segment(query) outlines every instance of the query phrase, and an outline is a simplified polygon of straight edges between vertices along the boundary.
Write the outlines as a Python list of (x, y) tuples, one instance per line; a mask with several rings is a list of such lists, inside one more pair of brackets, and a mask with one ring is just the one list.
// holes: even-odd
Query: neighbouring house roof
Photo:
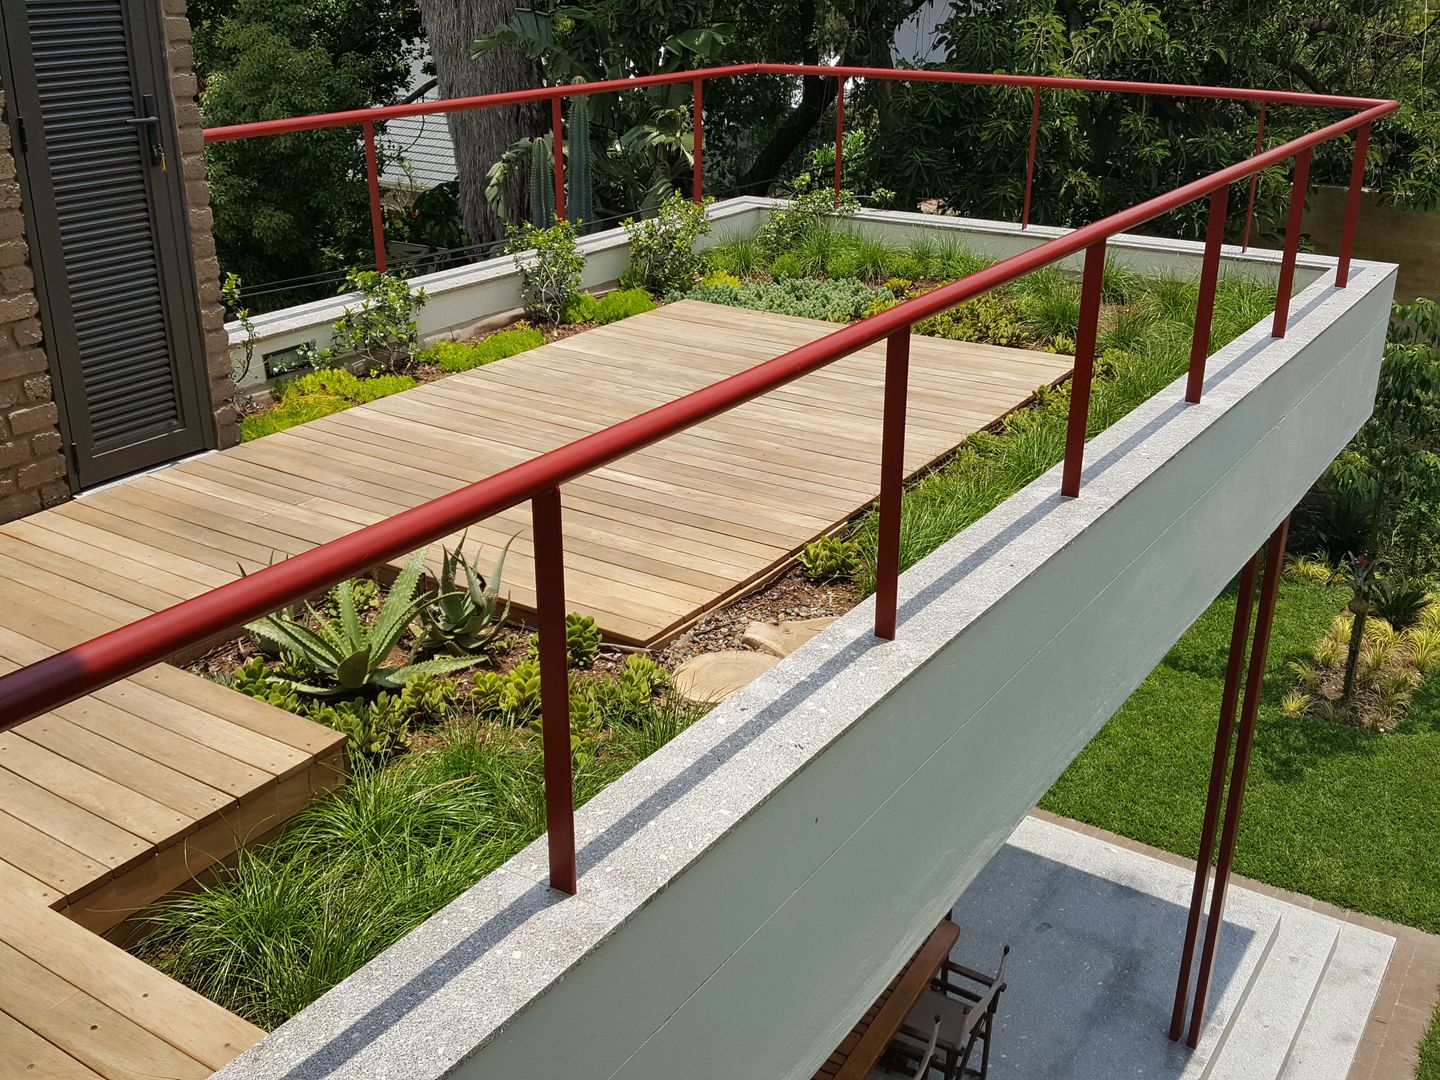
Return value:
[[(380, 140), (385, 161), (381, 169), (380, 182), (387, 187), (427, 190), (456, 178), (458, 173), (446, 117), (441, 114), (394, 119), (386, 123)], [(430, 59), (427, 48), (411, 60), (411, 78), (407, 97), (434, 80), (426, 71)], [(439, 97), (438, 90), (432, 85), (414, 100), (434, 101)]]

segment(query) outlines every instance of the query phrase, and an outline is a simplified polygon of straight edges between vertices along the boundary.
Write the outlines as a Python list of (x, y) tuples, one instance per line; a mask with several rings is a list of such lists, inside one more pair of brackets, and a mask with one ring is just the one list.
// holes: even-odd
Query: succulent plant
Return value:
[(532, 139), (530, 146), (530, 174), (531, 220), (537, 227), (546, 228), (554, 222), (556, 215), (554, 196), (554, 176), (549, 139), (542, 137)]
[(622, 696), (627, 703), (637, 706), (648, 703), (657, 692), (666, 689), (670, 683), (668, 672), (658, 662), (639, 654), (630, 654), (625, 660), (619, 673), (618, 681)]
[(567, 215), (579, 225), (588, 226), (594, 219), (593, 151), (590, 120), (592, 105), (590, 96), (582, 95), (572, 100), (569, 108), (568, 125), (568, 150), (566, 168), (567, 190)]
[(356, 606), (353, 582), (342, 582), (336, 589), (337, 618), (328, 618), (306, 605), (313, 628), (289, 613), (272, 614), (247, 625), (248, 631), (261, 643), (290, 654), (313, 675), (304, 679), (272, 672), (272, 677), (293, 687), (297, 693), (318, 697), (332, 697), (398, 689), (418, 675), (434, 675), (459, 670), (479, 662), (480, 656), (442, 657), (398, 667), (383, 667), (413, 619), (430, 600), (429, 594), (416, 595), (423, 570), (426, 550), (416, 552), (393, 583), (379, 612), (369, 625), (362, 623)]
[(334, 702), (311, 707), (308, 711), (309, 718), (346, 734), (348, 748), (353, 755), (365, 757), (384, 757), (409, 746), (411, 711), (401, 694), (381, 692), (372, 703), (357, 699)]
[(852, 576), (859, 567), (858, 547), (854, 542), (836, 537), (825, 536), (805, 546), (799, 561), (812, 583)]
[(417, 633), (416, 648), (422, 652), (444, 652), (454, 656), (469, 656), (483, 651), (495, 643), (509, 611), (508, 600), (501, 609), (499, 591), (504, 564), (510, 545), (508, 541), (501, 551), (488, 580), (464, 554), (464, 535), (454, 550), (444, 549), (438, 594), (419, 610), (421, 630)]

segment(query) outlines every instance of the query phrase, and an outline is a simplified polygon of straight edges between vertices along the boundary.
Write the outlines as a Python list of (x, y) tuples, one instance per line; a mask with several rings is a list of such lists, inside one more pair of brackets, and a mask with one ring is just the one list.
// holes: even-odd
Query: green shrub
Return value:
[(560, 323), (578, 296), (580, 277), (587, 259), (578, 249), (574, 222), (561, 219), (543, 229), (529, 223), (508, 225), (506, 249), (513, 257), (520, 274), (522, 300), (528, 312), (553, 324)]
[(695, 250), (696, 240), (712, 230), (707, 210), (710, 200), (698, 204), (676, 190), (661, 205), (655, 217), (639, 221), (627, 220), (625, 225), (629, 238), (630, 265), (621, 284), (640, 286), (655, 292), (687, 288), (700, 276), (706, 261), (703, 255)]
[(594, 321), (603, 325), (619, 321), (628, 317), (655, 309), (656, 304), (649, 292), (642, 288), (632, 288), (613, 291), (597, 300), (592, 318)]
[(699, 284), (705, 286), (739, 287), (742, 283), (740, 278), (726, 271), (717, 269), (709, 272), (702, 278)]
[(1013, 301), (1001, 293), (989, 292), (916, 324), (917, 333), (957, 340), (982, 342), (1011, 347), (1023, 346), (1029, 342), (1030, 337)]
[(817, 582), (852, 577), (859, 567), (859, 548), (853, 541), (827, 536), (806, 545), (798, 561), (811, 582)]
[(829, 223), (826, 219), (851, 214), (860, 209), (860, 202), (851, 191), (842, 189), (838, 195), (830, 189), (813, 187), (798, 184), (790, 193), (788, 204), (774, 208), (756, 234), (756, 241), (766, 256), (773, 259), (784, 253), (794, 252), (814, 231), (827, 227)]
[(415, 647), (418, 652), (442, 652), (452, 655), (474, 655), (494, 646), (509, 611), (509, 602), (502, 603), (499, 595), (504, 564), (510, 546), (508, 542), (501, 550), (488, 579), (464, 553), (464, 535), (454, 550), (443, 548), (442, 567), (437, 593), (419, 611), (420, 628), (417, 632)]
[(869, 286), (853, 279), (816, 280), (805, 278), (771, 282), (747, 282), (736, 287), (727, 285), (697, 286), (682, 292), (672, 292), (668, 299), (675, 300), (688, 298), (714, 303), (837, 322), (846, 322), (860, 317), (871, 303), (878, 300), (893, 301), (893, 296), (886, 289)]
[[(569, 612), (566, 618), (567, 661), (570, 667), (587, 670), (594, 664), (602, 638), (594, 618), (577, 612)], [(537, 659), (539, 654), (539, 634), (531, 634), (528, 644), (530, 660)]]
[(362, 359), (368, 372), (398, 372), (411, 361), (418, 338), (417, 311), (425, 305), (427, 298), (423, 289), (413, 290), (402, 274), (382, 274), (376, 271), (350, 270), (342, 291), (361, 293), (359, 305), (345, 307), (341, 318), (333, 324), (331, 348), (311, 353), (310, 359), (317, 367), (332, 363), (338, 359), (354, 354)]
[(744, 278), (758, 275), (767, 269), (769, 260), (754, 233), (726, 238), (718, 242), (704, 254), (705, 263), (714, 270)]
[(1073, 338), (1077, 336), (1080, 308), (1080, 291), (1078, 283), (1065, 277), (1053, 268), (1045, 268), (1020, 278), (1010, 288), (1018, 298), (1023, 322), (1037, 338), (1049, 340), (1061, 337)]
[(517, 326), (495, 332), (478, 341), (439, 341), (419, 354), (419, 359), (436, 364), (444, 371), (450, 373), (468, 370), (545, 345), (545, 335), (537, 328)]
[(306, 396), (297, 396), (265, 412), (241, 418), (241, 441), (249, 441), (350, 408), (353, 403), (333, 395), (318, 394)]

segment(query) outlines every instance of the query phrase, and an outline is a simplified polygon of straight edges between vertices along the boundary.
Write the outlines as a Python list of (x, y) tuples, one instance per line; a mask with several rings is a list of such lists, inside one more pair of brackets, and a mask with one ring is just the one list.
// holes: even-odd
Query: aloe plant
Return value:
[(421, 629), (416, 641), (416, 649), (423, 652), (443, 652), (456, 656), (469, 656), (484, 651), (499, 635), (509, 611), (508, 600), (501, 609), (499, 592), (505, 559), (513, 539), (504, 545), (488, 578), (464, 554), (464, 535), (454, 550), (444, 549), (438, 595), (419, 610)]
[(417, 551), (394, 581), (379, 612), (368, 625), (360, 620), (352, 581), (336, 587), (334, 598), (337, 615), (334, 619), (323, 616), (307, 603), (306, 608), (314, 629), (290, 613), (271, 614), (246, 626), (262, 647), (267, 645), (290, 655), (319, 681), (303, 681), (301, 677), (287, 673), (273, 676), (279, 681), (291, 684), (297, 692), (315, 697), (366, 694), (398, 689), (415, 676), (444, 674), (476, 664), (483, 656), (441, 657), (398, 667), (383, 666), (418, 613), (432, 600), (429, 594), (417, 595), (427, 551)]

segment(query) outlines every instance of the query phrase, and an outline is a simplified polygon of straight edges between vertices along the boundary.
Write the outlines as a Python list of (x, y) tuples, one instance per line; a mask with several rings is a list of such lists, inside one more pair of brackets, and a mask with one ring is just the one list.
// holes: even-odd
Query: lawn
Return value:
[[(1235, 862), (1236, 871), (1287, 889), (1431, 932), (1440, 932), (1440, 859), (1434, 843), (1434, 823), (1440, 819), (1440, 677), (1423, 684), (1397, 732), (1380, 734), (1309, 716), (1284, 716), (1279, 701), (1296, 679), (1288, 664), (1303, 658), (1349, 598), (1346, 589), (1287, 578), (1282, 582)], [(1234, 606), (1229, 592), (1208, 609), (1056, 783), (1041, 805), (1047, 809), (1192, 858), (1196, 854)]]

